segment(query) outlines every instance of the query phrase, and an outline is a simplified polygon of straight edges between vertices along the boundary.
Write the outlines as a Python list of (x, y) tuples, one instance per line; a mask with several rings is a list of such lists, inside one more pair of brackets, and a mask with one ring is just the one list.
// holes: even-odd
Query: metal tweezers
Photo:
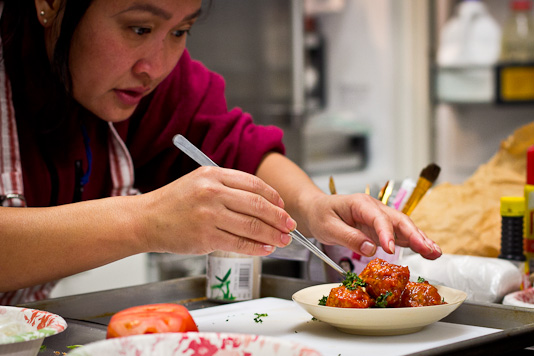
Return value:
[[(201, 166), (219, 166), (215, 163), (182, 135), (177, 135), (173, 137), (173, 144), (194, 160)], [(296, 229), (288, 233), (292, 238), (303, 245), (323, 261), (333, 268), (343, 276), (346, 276), (346, 271), (344, 270), (304, 236)]]

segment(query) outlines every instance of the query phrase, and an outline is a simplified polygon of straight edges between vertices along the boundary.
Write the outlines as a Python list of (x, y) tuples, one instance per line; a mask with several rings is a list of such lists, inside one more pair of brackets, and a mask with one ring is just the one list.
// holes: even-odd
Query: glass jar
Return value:
[(510, 3), (510, 15), (504, 26), (501, 45), (501, 56), (500, 60), (504, 62), (525, 62), (534, 61), (534, 22), (532, 16), (532, 4), (530, 0), (512, 0)]
[(223, 251), (214, 251), (207, 256), (207, 275), (206, 295), (209, 300), (224, 302), (230, 302), (241, 301), (260, 298), (261, 257)]

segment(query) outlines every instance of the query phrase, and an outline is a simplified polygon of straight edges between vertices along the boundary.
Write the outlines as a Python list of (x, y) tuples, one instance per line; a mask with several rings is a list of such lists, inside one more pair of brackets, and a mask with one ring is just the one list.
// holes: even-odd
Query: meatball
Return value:
[(401, 298), (400, 307), (415, 307), (437, 305), (446, 304), (442, 299), (436, 287), (430, 284), (426, 281), (420, 283), (412, 282), (408, 282), (403, 293)]
[(373, 299), (377, 299), (381, 296), (385, 299), (387, 307), (395, 307), (399, 304), (404, 289), (409, 280), (410, 275), (409, 268), (388, 263), (382, 259), (376, 258), (370, 262), (361, 273), (360, 277), (366, 284), (367, 291)]
[(374, 306), (375, 302), (369, 295), (364, 288), (359, 286), (352, 290), (347, 289), (343, 284), (341, 286), (334, 288), (331, 290), (326, 302), (326, 306), (345, 308), (369, 308)]

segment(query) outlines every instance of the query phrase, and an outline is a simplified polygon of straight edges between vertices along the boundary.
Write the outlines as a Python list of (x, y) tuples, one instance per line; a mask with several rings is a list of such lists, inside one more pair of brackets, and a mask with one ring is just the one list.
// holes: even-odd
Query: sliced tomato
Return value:
[(132, 335), (143, 334), (173, 332), (178, 332), (199, 331), (187, 308), (182, 305), (169, 303), (162, 303), (160, 304), (153, 304), (137, 306), (122, 310), (113, 315), (107, 329), (107, 338), (119, 337)]

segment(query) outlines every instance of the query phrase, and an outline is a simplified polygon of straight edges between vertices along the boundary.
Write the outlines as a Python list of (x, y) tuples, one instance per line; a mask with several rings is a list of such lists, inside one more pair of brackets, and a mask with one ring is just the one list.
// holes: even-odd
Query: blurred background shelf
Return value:
[[(431, 104), (431, 118), (434, 159), (442, 168), (439, 180), (459, 184), (472, 175), (478, 167), (486, 162), (497, 152), (502, 141), (520, 127), (533, 121), (534, 107), (530, 98), (523, 100), (512, 100), (504, 94), (502, 90), (510, 92), (510, 80), (506, 85), (502, 75), (508, 70), (514, 70), (521, 67), (532, 68), (534, 61), (527, 59), (521, 62), (508, 62), (503, 59), (502, 44), (497, 43), (500, 49), (493, 63), (485, 65), (459, 65), (445, 66), (438, 64), (441, 36), (446, 25), (453, 17), (458, 15), (459, 7), (465, 1), (457, 0), (439, 0), (429, 2), (429, 18), (431, 34), (428, 44), (430, 81), (433, 91), (430, 98)], [(502, 33), (500, 41), (507, 32), (512, 13), (511, 8), (513, 1), (491, 0), (483, 0), (479, 2), (486, 7), (489, 15), (499, 27)], [(518, 80), (529, 80), (522, 75), (511, 84), (515, 95), (521, 86)], [(533, 16), (531, 6), (524, 14), (530, 18)], [(495, 37), (491, 43), (495, 47)], [(467, 34), (463, 40), (468, 41)], [(527, 32), (534, 30), (526, 28)], [(530, 94), (534, 94), (532, 88)]]
[(435, 66), (433, 70), (435, 78), (435, 94), (437, 102), (453, 104), (476, 104), (483, 103), (503, 105), (511, 105), (534, 104), (534, 62), (526, 62), (524, 63), (501, 63), (490, 66)]

